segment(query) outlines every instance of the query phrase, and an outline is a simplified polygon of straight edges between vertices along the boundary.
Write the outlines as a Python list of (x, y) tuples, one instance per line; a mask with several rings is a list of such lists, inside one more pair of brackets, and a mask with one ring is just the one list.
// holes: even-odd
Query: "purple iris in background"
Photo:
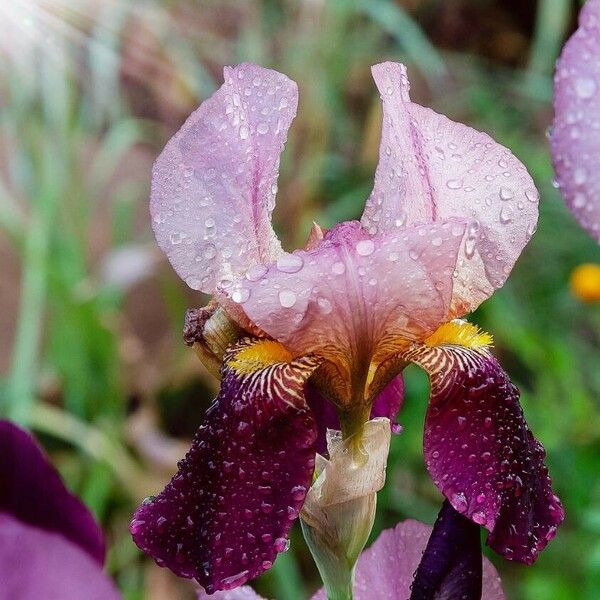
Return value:
[(0, 600), (80, 600), (84, 597), (90, 600), (116, 600), (120, 597), (113, 584), (103, 571), (105, 548), (103, 534), (89, 511), (82, 502), (67, 490), (60, 477), (31, 435), (8, 421), (0, 421)]
[[(354, 600), (396, 600), (400, 599), (423, 600), (430, 598), (481, 598), (485, 600), (506, 600), (500, 579), (491, 561), (481, 557), (479, 533), (479, 527), (454, 511), (446, 502), (433, 529), (429, 526), (414, 520), (406, 520), (392, 529), (384, 530), (370, 548), (363, 552), (357, 562), (354, 589)], [(209, 598), (217, 600), (262, 600), (248, 585), (232, 591), (218, 592)], [(325, 590), (321, 588), (311, 600), (326, 600)], [(201, 592), (198, 600), (208, 600), (209, 596)]]
[(551, 138), (551, 148), (557, 181), (566, 204), (584, 229), (600, 243), (600, 0), (588, 0), (581, 10), (578, 29), (565, 45), (556, 67), (554, 93), (555, 116)]
[[(387, 455), (388, 440), (370, 434), (394, 417), (402, 402), (400, 372), (412, 361), (430, 375), (431, 391), (424, 433), (425, 462), (434, 482), (456, 512), (489, 531), (488, 544), (506, 558), (532, 564), (565, 516), (543, 463), (544, 451), (525, 423), (517, 391), (489, 350), (492, 337), (462, 319), (503, 284), (537, 224), (538, 193), (524, 166), (505, 148), (486, 135), (411, 102), (406, 71), (402, 64), (382, 63), (372, 69), (383, 103), (383, 130), (374, 187), (360, 221), (343, 222), (328, 230), (315, 225), (303, 250), (284, 252), (272, 228), (280, 154), (297, 107), (297, 85), (280, 73), (249, 64), (224, 69), (224, 85), (196, 111), (170, 141), (154, 165), (150, 212), (156, 237), (178, 274), (193, 288), (215, 297), (206, 308), (189, 312), (184, 336), (221, 381), (221, 388), (178, 471), (162, 493), (139, 506), (130, 528), (138, 546), (179, 575), (194, 578), (210, 593), (236, 588), (271, 567), (300, 511), (304, 522), (339, 502), (342, 511), (354, 489), (364, 483), (370, 516), (374, 512), (375, 493), (384, 482), (385, 460), (368, 487), (365, 477), (350, 486), (334, 465), (353, 448), (367, 460), (379, 450)], [(342, 433), (330, 437), (329, 460), (323, 456), (323, 403), (335, 410)], [(372, 519), (361, 535), (368, 536)], [(325, 516), (315, 527), (327, 525)]]

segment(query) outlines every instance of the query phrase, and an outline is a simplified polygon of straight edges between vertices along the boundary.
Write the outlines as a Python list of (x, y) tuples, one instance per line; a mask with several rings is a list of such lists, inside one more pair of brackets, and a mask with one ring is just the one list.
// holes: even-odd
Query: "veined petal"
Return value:
[(11, 516), (28, 525), (50, 532), (59, 534), (76, 546), (82, 549), (100, 565), (104, 563), (105, 547), (103, 534), (87, 507), (66, 488), (59, 475), (30, 433), (3, 419), (0, 424), (0, 512)]
[(251, 64), (224, 68), (224, 85), (191, 115), (181, 129), (168, 143), (154, 165), (150, 206), (154, 230), (158, 242), (176, 271), (192, 288), (213, 294), (218, 285), (226, 285), (253, 265), (273, 261), (282, 251), (271, 225), (271, 213), (274, 207), (280, 155), (297, 108), (297, 86), (283, 74)]
[(557, 65), (554, 82), (554, 99), (555, 117), (552, 128), (551, 147), (554, 166), (561, 193), (569, 209), (591, 236), (600, 243), (600, 21), (600, 0), (588, 0), (581, 9), (578, 29), (565, 45)]
[[(118, 600), (120, 595), (109, 577), (103, 572), (102, 565), (87, 551), (77, 543), (57, 532), (26, 523), (5, 512), (0, 512), (0, 598), (7, 600), (82, 600)], [(44, 498), (37, 497), (40, 504), (54, 500), (49, 490)], [(28, 503), (28, 496), (22, 496), (23, 503)], [(35, 486), (33, 478), (30, 482)]]
[(490, 136), (447, 118), (410, 101), (408, 78), (403, 64), (387, 62), (372, 67), (374, 79), (381, 94), (384, 112), (379, 164), (375, 176), (375, 184), (361, 221), (371, 233), (388, 230), (399, 225), (435, 221), (455, 217), (474, 222), (464, 245), (454, 288), (453, 316), (460, 316), (474, 309), (502, 285), (518, 257), (534, 231), (537, 220), (538, 195), (533, 181), (520, 161), (506, 148), (495, 142)]
[(463, 600), (482, 600), (482, 559), (479, 526), (457, 512), (446, 499), (439, 514), (428, 542), (422, 559), (415, 574), (410, 599), (415, 600), (433, 600), (437, 598), (459, 598)]
[[(295, 252), (272, 266), (257, 281), (248, 281), (248, 297), (242, 307), (252, 322), (297, 354), (315, 352), (335, 364), (342, 387), (352, 381), (353, 389), (362, 393), (360, 386), (366, 382), (372, 362), (376, 365), (395, 353), (410, 340), (423, 339), (447, 318), (451, 300), (454, 270), (466, 227), (463, 221), (450, 221), (409, 227), (372, 237), (356, 222), (343, 223), (330, 231), (314, 250)], [(349, 402), (350, 389), (338, 393), (340, 403)]]
[(463, 324), (471, 330), (471, 336), (432, 337), (432, 342), (440, 345), (416, 345), (404, 354), (405, 359), (420, 365), (430, 376), (431, 396), (426, 418), (424, 437), (424, 450), (427, 467), (436, 485), (457, 511), (490, 530), (487, 543), (504, 557), (531, 564), (553, 536), (564, 517), (562, 505), (553, 493), (547, 469), (543, 461), (545, 452), (540, 442), (535, 439), (525, 421), (519, 402), (519, 393), (497, 361), (488, 351), (486, 338), (472, 325)]
[(278, 553), (285, 549), (287, 536), (299, 512), (311, 482), (315, 457), (316, 424), (304, 398), (304, 384), (320, 362), (311, 356), (293, 359), (284, 347), (274, 341), (245, 338), (231, 347), (225, 354), (220, 392), (194, 439), (191, 449), (179, 465), (179, 471), (160, 495), (139, 507), (131, 524), (131, 531), (135, 542), (161, 565), (184, 577), (194, 577), (209, 593), (235, 588), (270, 568)]

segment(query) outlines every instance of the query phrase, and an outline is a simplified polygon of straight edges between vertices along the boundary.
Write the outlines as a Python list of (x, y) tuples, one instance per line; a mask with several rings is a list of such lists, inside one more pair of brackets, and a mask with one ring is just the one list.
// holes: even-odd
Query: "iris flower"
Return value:
[(0, 421), (0, 598), (26, 600), (79, 600), (83, 597), (90, 600), (118, 600), (120, 596), (109, 578), (103, 572), (105, 546), (103, 534), (89, 511), (82, 502), (67, 490), (59, 476), (31, 435), (8, 421)]
[[(401, 404), (399, 374), (408, 363), (418, 364), (430, 375), (431, 391), (424, 432), (424, 457), (433, 481), (455, 510), (489, 531), (488, 544), (506, 558), (532, 564), (563, 519), (563, 507), (552, 491), (542, 447), (525, 423), (517, 390), (490, 351), (491, 337), (462, 319), (503, 284), (537, 224), (538, 192), (524, 166), (505, 148), (486, 135), (411, 102), (406, 68), (398, 63), (382, 63), (371, 69), (384, 106), (379, 162), (372, 191), (360, 221), (343, 222), (328, 230), (315, 225), (304, 248), (290, 253), (283, 251), (272, 227), (280, 154), (297, 107), (297, 87), (287, 76), (249, 63), (224, 70), (224, 85), (195, 111), (158, 157), (153, 170), (151, 213), (156, 238), (176, 271), (191, 288), (214, 296), (207, 308), (189, 312), (184, 337), (221, 378), (221, 387), (176, 474), (159, 496), (145, 500), (134, 516), (130, 531), (139, 547), (180, 576), (195, 578), (209, 593), (236, 588), (271, 567), (301, 510), (308, 542), (318, 545), (319, 526), (336, 528), (360, 520), (342, 516), (350, 506), (365, 513), (365, 529), (348, 533), (348, 563), (358, 557), (372, 524), (374, 494), (383, 484), (390, 423)], [(342, 432), (330, 434), (329, 459), (321, 454), (323, 402), (336, 410)], [(372, 470), (363, 474), (360, 461)]]
[(600, 0), (588, 0), (582, 8), (579, 17), (579, 27), (563, 48), (555, 73), (554, 97), (555, 117), (552, 128), (551, 147), (557, 181), (566, 204), (585, 230), (600, 243), (600, 28)]
[[(436, 598), (473, 598), (473, 586), (477, 586), (477, 597), (486, 600), (505, 600), (501, 582), (496, 570), (488, 559), (481, 559), (479, 528), (451, 508), (446, 502), (433, 528), (417, 521), (410, 519), (382, 532), (370, 548), (363, 552), (357, 562), (354, 589), (354, 600), (386, 600)], [(263, 600), (248, 585), (229, 592), (217, 592), (213, 597), (200, 593), (199, 600)], [(325, 590), (321, 588), (311, 600), (326, 600)]]

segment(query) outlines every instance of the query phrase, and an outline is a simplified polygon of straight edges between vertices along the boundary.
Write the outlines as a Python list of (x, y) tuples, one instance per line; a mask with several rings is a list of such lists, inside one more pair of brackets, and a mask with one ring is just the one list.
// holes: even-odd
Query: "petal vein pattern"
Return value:
[(343, 373), (342, 379), (348, 381), (365, 376), (372, 360), (376, 365), (407, 345), (408, 341), (421, 339), (429, 334), (448, 318), (456, 259), (465, 234), (466, 224), (458, 220), (409, 227), (372, 238), (357, 222), (344, 223), (331, 230), (314, 250), (294, 252), (299, 267), (292, 272), (273, 264), (257, 281), (248, 281), (249, 299), (242, 305), (246, 315), (259, 327), (297, 354), (314, 352), (336, 364)]
[(564, 517), (562, 505), (553, 493), (547, 468), (544, 464), (545, 451), (539, 441), (535, 439), (525, 421), (519, 402), (519, 393), (493, 356), (486, 349), (472, 349), (454, 345), (428, 346), (414, 346), (404, 357), (421, 366), (430, 376), (431, 396), (425, 424), (424, 447), (426, 465), (436, 485), (457, 511), (489, 530), (488, 544), (507, 558), (531, 564), (553, 536)]
[(410, 101), (409, 84), (404, 65), (397, 63), (382, 63), (371, 68), (383, 102), (383, 121), (379, 163), (376, 171), (374, 188), (368, 200), (361, 222), (371, 234), (399, 226), (459, 217), (473, 222), (470, 238), (462, 251), (463, 255), (458, 265), (453, 304), (453, 316), (461, 316), (474, 309), (504, 283), (514, 264), (536, 227), (538, 195), (533, 181), (520, 161), (506, 148), (497, 143), (489, 136)]
[(223, 86), (191, 115), (181, 129), (168, 143), (154, 165), (150, 207), (154, 231), (158, 242), (178, 274), (194, 289), (213, 294), (219, 285), (226, 286), (251, 266), (272, 261), (282, 252), (271, 225), (271, 214), (274, 207), (280, 154), (297, 107), (297, 85), (281, 73), (249, 64), (243, 64), (233, 68), (225, 67)]
[(281, 363), (286, 351), (274, 342), (245, 338), (231, 347), (225, 355), (220, 393), (197, 433), (190, 451), (180, 463), (178, 472), (160, 495), (139, 507), (130, 526), (135, 542), (161, 565), (184, 577), (194, 577), (209, 593), (235, 588), (271, 567), (278, 553), (285, 549), (287, 536), (299, 512), (311, 482), (315, 458), (316, 427), (313, 416), (304, 399), (304, 384), (319, 363), (318, 359), (307, 356)]

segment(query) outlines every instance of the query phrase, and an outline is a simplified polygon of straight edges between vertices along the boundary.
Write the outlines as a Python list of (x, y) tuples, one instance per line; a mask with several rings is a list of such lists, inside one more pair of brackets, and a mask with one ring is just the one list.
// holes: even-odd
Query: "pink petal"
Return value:
[(463, 250), (466, 260), (459, 264), (453, 302), (454, 317), (473, 310), (497, 288), (502, 286), (519, 255), (535, 230), (538, 211), (538, 195), (533, 181), (520, 161), (507, 149), (485, 134), (458, 123), (410, 101), (408, 79), (404, 65), (389, 62), (373, 66), (373, 75), (382, 97), (384, 114), (379, 163), (375, 178), (375, 184), (362, 218), (363, 225), (372, 233), (414, 223), (436, 221), (454, 217), (476, 222), (470, 241)]
[(280, 73), (250, 64), (243, 64), (236, 67), (224, 69), (224, 85), (190, 116), (179, 132), (170, 140), (154, 165), (150, 207), (155, 234), (160, 247), (164, 250), (177, 273), (194, 289), (212, 294), (220, 283), (224, 284), (253, 265), (269, 262), (277, 257), (282, 250), (271, 226), (271, 213), (274, 207), (280, 154), (297, 107), (297, 85)]
[(135, 543), (154, 558), (159, 565), (168, 567), (181, 577), (194, 577), (209, 593), (238, 587), (271, 567), (278, 553), (285, 549), (287, 537), (302, 505), (312, 477), (315, 458), (316, 424), (303, 396), (304, 383), (318, 365), (316, 357), (306, 357), (257, 368), (255, 363), (249, 362), (246, 366), (256, 368), (237, 371), (233, 363), (241, 352), (255, 345), (249, 337), (231, 346), (225, 356), (219, 397), (208, 411), (187, 455), (179, 464), (178, 472), (162, 492), (139, 507), (130, 526)]
[(118, 600), (120, 596), (110, 579), (104, 572), (100, 563), (84, 549), (60, 533), (40, 528), (23, 522), (4, 512), (0, 512), (0, 597), (4, 600), (95, 600)]
[(566, 44), (557, 65), (555, 77), (555, 96), (554, 100), (555, 114), (551, 139), (551, 148), (554, 166), (561, 193), (568, 207), (583, 227), (595, 239), (600, 243), (600, 0), (588, 0), (581, 10), (579, 21), (579, 28)]
[(345, 378), (350, 379), (350, 373), (367, 367), (371, 358), (380, 361), (397, 351), (399, 340), (420, 340), (448, 318), (455, 264), (466, 228), (465, 223), (456, 221), (413, 226), (385, 233), (372, 239), (357, 222), (344, 223), (331, 230), (314, 250), (296, 252), (286, 255), (259, 277), (246, 281), (247, 299), (242, 306), (248, 317), (269, 335), (280, 341), (294, 353), (303, 354), (313, 351), (335, 363), (346, 372)]
[[(420, 562), (432, 530), (429, 526), (413, 520), (406, 520), (392, 529), (384, 530), (371, 547), (362, 553), (357, 563), (354, 590), (354, 600), (407, 600), (411, 593), (410, 587), (413, 580), (413, 576)], [(483, 581), (483, 591), (482, 600), (504, 600), (504, 596), (497, 572), (488, 560), (484, 558)], [(311, 600), (326, 600), (325, 592), (321, 589)]]

